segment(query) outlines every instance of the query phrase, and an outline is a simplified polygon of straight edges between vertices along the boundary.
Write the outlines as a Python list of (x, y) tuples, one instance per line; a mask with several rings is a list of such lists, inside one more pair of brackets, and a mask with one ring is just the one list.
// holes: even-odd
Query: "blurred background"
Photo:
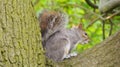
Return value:
[[(80, 23), (82, 23), (84, 26), (84, 28), (89, 36), (91, 41), (88, 44), (82, 45), (81, 44), (77, 46), (76, 51), (80, 52), (78, 53), (82, 52), (87, 49), (92, 47), (101, 42), (106, 38), (110, 36), (116, 32), (120, 29), (120, 15), (115, 16), (110, 19), (111, 20), (107, 20), (103, 21), (105, 22), (104, 30), (103, 27), (103, 22), (100, 17), (102, 17), (102, 15), (99, 11), (98, 9), (92, 7), (86, 3), (86, 0), (33, 0), (33, 3), (36, 14), (37, 17), (38, 15), (41, 11), (46, 9), (55, 10), (60, 10), (66, 13), (67, 15), (68, 13), (69, 18), (69, 22), (67, 26), (67, 28), (72, 28), (70, 27), (75, 26), (79, 24)], [(91, 0), (91, 2), (97, 5), (98, 3), (99, 5), (99, 0)], [(107, 16), (108, 16), (112, 14), (108, 14)], [(112, 25), (112, 30), (111, 28)]]

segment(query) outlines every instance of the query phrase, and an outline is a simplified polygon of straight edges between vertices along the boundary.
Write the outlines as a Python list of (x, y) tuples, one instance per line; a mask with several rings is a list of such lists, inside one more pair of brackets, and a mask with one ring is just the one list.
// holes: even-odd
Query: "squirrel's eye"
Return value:
[(84, 34), (87, 35), (87, 33)]

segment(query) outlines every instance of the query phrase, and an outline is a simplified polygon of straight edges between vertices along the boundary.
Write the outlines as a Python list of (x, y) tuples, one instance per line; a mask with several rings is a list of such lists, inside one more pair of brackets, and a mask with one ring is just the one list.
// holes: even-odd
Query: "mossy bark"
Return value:
[(43, 54), (44, 52), (41, 45), (41, 38), (39, 26), (36, 20), (35, 14), (32, 4), (33, 3), (29, 0), (0, 0), (0, 67), (45, 67), (45, 58)]

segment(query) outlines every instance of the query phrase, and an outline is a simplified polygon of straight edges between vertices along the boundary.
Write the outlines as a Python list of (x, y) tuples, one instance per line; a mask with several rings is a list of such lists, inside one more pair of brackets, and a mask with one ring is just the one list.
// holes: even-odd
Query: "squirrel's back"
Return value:
[(68, 17), (65, 13), (58, 11), (53, 11), (45, 10), (41, 12), (38, 18), (40, 23), (41, 32), (42, 34), (42, 38), (43, 42), (47, 40), (50, 36), (56, 32), (61, 30), (61, 29), (65, 28), (65, 24), (66, 25), (68, 21)]

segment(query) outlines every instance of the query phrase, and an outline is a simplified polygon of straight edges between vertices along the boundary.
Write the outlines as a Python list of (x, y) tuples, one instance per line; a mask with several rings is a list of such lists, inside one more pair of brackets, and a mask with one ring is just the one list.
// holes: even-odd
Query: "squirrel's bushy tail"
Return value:
[(65, 28), (66, 23), (67, 25), (68, 20), (68, 16), (66, 14), (59, 11), (49, 11), (45, 10), (41, 12), (38, 18), (40, 23), (40, 25), (42, 36), (42, 42), (46, 41), (51, 35), (58, 31), (63, 30), (61, 29)]

